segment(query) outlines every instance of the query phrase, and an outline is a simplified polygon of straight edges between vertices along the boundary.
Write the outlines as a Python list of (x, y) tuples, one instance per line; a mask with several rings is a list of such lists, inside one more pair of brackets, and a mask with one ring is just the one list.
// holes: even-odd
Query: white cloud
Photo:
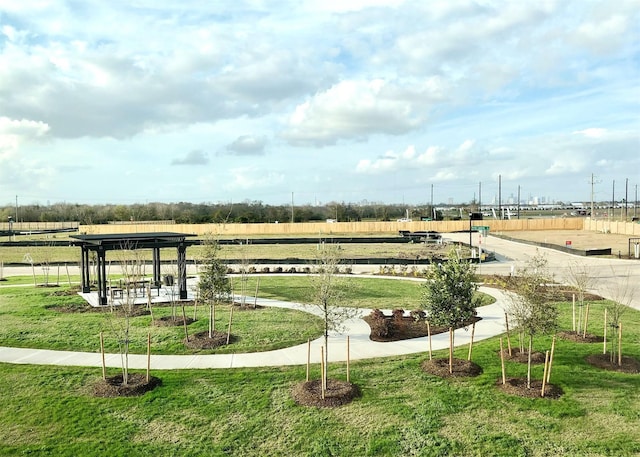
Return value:
[(375, 134), (399, 135), (417, 128), (423, 124), (434, 100), (441, 100), (444, 96), (444, 82), (437, 78), (419, 82), (415, 87), (408, 84), (391, 83), (383, 79), (343, 81), (297, 106), (290, 118), (288, 127), (282, 136), (293, 145), (314, 145), (321, 146), (333, 144), (342, 139), (362, 141)]

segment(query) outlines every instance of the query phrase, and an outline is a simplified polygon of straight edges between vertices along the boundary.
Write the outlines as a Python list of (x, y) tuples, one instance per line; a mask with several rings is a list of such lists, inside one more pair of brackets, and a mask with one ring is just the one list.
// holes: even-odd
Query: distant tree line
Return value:
[[(324, 221), (328, 219), (344, 222), (368, 220), (388, 221), (407, 217), (418, 220), (422, 217), (430, 217), (432, 213), (430, 205), (408, 207), (400, 204), (380, 204), (370, 203), (358, 204), (339, 202), (333, 202), (322, 205), (302, 205), (293, 207), (286, 205), (267, 205), (259, 201), (247, 201), (239, 203), (191, 203), (187, 202), (171, 203), (151, 203), (124, 205), (107, 204), (103, 205), (94, 205), (59, 203), (48, 205), (33, 204), (29, 205), (20, 205), (17, 209), (19, 222), (53, 222), (74, 221), (88, 225), (122, 221), (159, 221), (172, 220), (178, 223), (273, 223), (277, 221), (283, 223), (291, 222), (293, 213), (294, 222)], [(0, 221), (7, 221), (8, 217), (16, 218), (16, 208), (12, 206), (0, 207)], [(443, 215), (438, 213), (439, 219)]]

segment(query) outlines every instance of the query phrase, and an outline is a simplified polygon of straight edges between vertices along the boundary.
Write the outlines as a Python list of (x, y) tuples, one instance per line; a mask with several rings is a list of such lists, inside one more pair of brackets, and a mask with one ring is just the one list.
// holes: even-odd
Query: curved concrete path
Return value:
[[(640, 280), (640, 261), (581, 257), (546, 248), (542, 248), (489, 236), (485, 238), (483, 247), (497, 253), (497, 261), (479, 265), (479, 273), (507, 275), (535, 255), (537, 250), (544, 252), (548, 259), (550, 267), (559, 280), (566, 282), (568, 269), (574, 262), (587, 266), (597, 280), (597, 284), (593, 291), (604, 297), (614, 299), (625, 287), (635, 293), (628, 302), (632, 307), (640, 310), (640, 293), (636, 290)], [(298, 346), (266, 352), (235, 354), (196, 355), (151, 355), (151, 365), (153, 369), (192, 369), (298, 365), (306, 363), (308, 347), (306, 343)], [(408, 354), (428, 351), (428, 341), (426, 337), (387, 343), (372, 342), (369, 338), (369, 327), (361, 318), (372, 310), (362, 309), (359, 317), (347, 322), (344, 334), (332, 334), (329, 339), (329, 361), (346, 361), (346, 334), (350, 340), (350, 356), (352, 360)], [(65, 365), (101, 367), (101, 354), (76, 352), (0, 347), (0, 362), (23, 364)], [(504, 332), (504, 311), (509, 301), (505, 293), (497, 289), (481, 287), (480, 290), (495, 297), (496, 303), (478, 309), (478, 315), (483, 319), (476, 324), (474, 340), (479, 341)], [(264, 299), (259, 299), (258, 303), (264, 306), (281, 306), (311, 312), (317, 311), (312, 306)], [(145, 369), (147, 364), (146, 355), (129, 355), (129, 366), (133, 369)], [(432, 350), (448, 348), (448, 333), (432, 336)], [(320, 363), (320, 348), (325, 341), (321, 338), (311, 342), (311, 363)], [(471, 332), (460, 328), (455, 335), (456, 346), (468, 344)], [(5, 275), (31, 274), (30, 267), (5, 267)], [(120, 354), (108, 354), (105, 363), (110, 367), (121, 367)], [(377, 265), (353, 266), (354, 273), (370, 273), (379, 270)], [(468, 242), (469, 233), (453, 233), (444, 236), (455, 241)], [(473, 244), (477, 247), (478, 235), (474, 234)]]
[[(306, 364), (309, 345), (303, 344), (287, 348), (264, 352), (233, 354), (187, 355), (151, 355), (151, 367), (155, 370), (225, 368), (296, 365)], [(350, 360), (395, 356), (428, 351), (428, 338), (424, 337), (395, 342), (380, 343), (369, 340), (370, 328), (361, 318), (371, 313), (371, 309), (361, 309), (358, 316), (344, 323), (346, 328), (343, 334), (332, 333), (329, 338), (329, 359), (334, 362), (346, 360), (346, 335), (349, 335)], [(0, 362), (19, 364), (31, 364), (100, 367), (102, 363), (100, 353), (95, 353), (0, 347)], [(478, 315), (483, 319), (476, 324), (474, 341), (479, 341), (504, 332), (504, 308), (507, 298), (503, 292), (496, 289), (481, 287), (480, 290), (495, 297), (497, 301), (490, 305), (478, 308)], [(257, 303), (263, 306), (272, 306), (295, 309), (316, 314), (320, 314), (314, 306), (264, 299), (258, 299)], [(147, 355), (129, 354), (129, 367), (133, 369), (144, 369), (147, 365)], [(320, 363), (320, 347), (325, 343), (322, 337), (311, 342), (311, 363)], [(455, 346), (468, 344), (471, 336), (470, 329), (459, 329), (455, 331)], [(432, 335), (432, 350), (448, 348), (448, 334)], [(121, 358), (119, 354), (107, 354), (105, 360), (107, 367), (121, 367)]]

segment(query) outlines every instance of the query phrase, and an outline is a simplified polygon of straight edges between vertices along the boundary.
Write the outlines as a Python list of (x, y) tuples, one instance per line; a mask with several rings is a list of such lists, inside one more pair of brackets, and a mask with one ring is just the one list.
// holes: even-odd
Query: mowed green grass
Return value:
[[(99, 350), (99, 333), (104, 332), (106, 352), (118, 351), (118, 337), (114, 330), (122, 325), (122, 319), (111, 314), (108, 308), (101, 310), (90, 309), (84, 300), (64, 285), (57, 287), (34, 287), (23, 277), (13, 277), (7, 282), (16, 287), (0, 286), (0, 346), (7, 346), (95, 352)], [(322, 335), (322, 320), (304, 312), (279, 308), (265, 308), (235, 312), (232, 321), (232, 333), (235, 338), (234, 344), (211, 350), (196, 351), (200, 353), (233, 353), (266, 351), (300, 344)], [(348, 277), (344, 279), (351, 284), (343, 305), (355, 307), (390, 309), (400, 308), (411, 310), (420, 308), (421, 287), (419, 282), (389, 279)], [(151, 335), (153, 352), (159, 354), (188, 354), (196, 352), (184, 347), (183, 340), (185, 335), (183, 326), (159, 327), (152, 324), (152, 316), (131, 317), (131, 353), (142, 353), (146, 351), (147, 334)], [(251, 304), (258, 285), (258, 296), (301, 303), (309, 303), (312, 295), (309, 276), (272, 275), (268, 276), (249, 276), (245, 287), (246, 303)], [(208, 330), (208, 307), (200, 304), (195, 311), (192, 305), (185, 306), (185, 316), (198, 319), (188, 326), (188, 334), (192, 334)], [(230, 315), (230, 306), (216, 306), (216, 330), (227, 332)], [(169, 305), (153, 306), (153, 319), (159, 319), (173, 314), (182, 317), (182, 309), (178, 303), (175, 310)], [(60, 307), (91, 310), (83, 313), (60, 311)], [(234, 277), (236, 295), (240, 293), (240, 278)], [(488, 303), (491, 297), (483, 296)]]
[[(497, 337), (476, 344), (472, 359), (484, 368), (483, 375), (473, 379), (445, 380), (421, 372), (420, 365), (426, 354), (351, 362), (351, 381), (359, 386), (363, 395), (348, 405), (331, 410), (297, 406), (291, 398), (291, 387), (305, 379), (305, 367), (288, 367), (210, 370), (155, 371), (163, 385), (138, 398), (93, 398), (90, 386), (100, 378), (100, 368), (44, 367), (0, 364), (0, 455), (89, 456), (97, 455), (272, 456), (402, 456), (406, 455), (439, 456), (452, 455), (475, 456), (631, 456), (640, 454), (640, 375), (614, 373), (592, 368), (584, 360), (587, 355), (602, 352), (602, 343), (580, 344), (558, 339), (551, 381), (565, 391), (560, 400), (518, 398), (501, 393), (494, 385), (500, 376)], [(623, 316), (624, 332), (623, 354), (640, 358), (640, 313), (630, 310)], [(604, 300), (590, 304), (590, 333), (602, 335)], [(331, 363), (328, 376), (345, 380), (347, 367), (342, 363)], [(570, 329), (571, 303), (561, 303), (561, 327)], [(365, 292), (368, 287), (386, 290), (391, 285), (382, 279), (383, 288), (366, 279), (359, 287), (361, 292), (376, 296), (380, 291)], [(507, 376), (525, 376), (526, 366), (507, 362)], [(550, 349), (551, 337), (535, 338), (535, 350)], [(300, 294), (294, 286), (288, 294), (284, 284), (276, 288), (282, 296)], [(533, 367), (533, 378), (542, 378), (542, 366)], [(457, 357), (467, 357), (466, 346), (455, 351)], [(319, 378), (319, 366), (312, 366), (312, 378)], [(266, 279), (261, 279), (261, 289), (267, 290)]]
[[(86, 302), (77, 294), (57, 295), (67, 287), (51, 288), (22, 286), (20, 287), (0, 287), (0, 346), (7, 346), (95, 352), (100, 348), (100, 332), (104, 333), (105, 351), (118, 352), (118, 333), (114, 330), (121, 327), (123, 319), (107, 309), (84, 312), (62, 312), (57, 307), (88, 309)], [(131, 353), (146, 353), (147, 335), (151, 335), (153, 353), (160, 354), (226, 353), (256, 352), (277, 349), (303, 343), (322, 334), (322, 320), (305, 312), (278, 308), (261, 308), (254, 310), (236, 311), (233, 316), (231, 332), (234, 336), (234, 344), (211, 350), (194, 351), (186, 348), (183, 343), (185, 335), (183, 326), (164, 327), (152, 325), (151, 315), (132, 317), (130, 327)], [(208, 307), (201, 305), (196, 310), (191, 306), (185, 306), (185, 316), (198, 319), (188, 326), (189, 335), (209, 329)], [(230, 317), (230, 307), (226, 305), (216, 306), (215, 329), (226, 333)], [(178, 305), (174, 311), (170, 305), (152, 307), (154, 320), (173, 314), (182, 317), (182, 308)]]

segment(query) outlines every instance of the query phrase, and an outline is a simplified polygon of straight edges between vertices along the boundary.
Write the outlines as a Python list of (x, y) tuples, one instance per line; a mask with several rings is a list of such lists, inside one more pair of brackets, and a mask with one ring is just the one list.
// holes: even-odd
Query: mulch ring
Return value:
[(108, 377), (105, 379), (101, 379), (94, 384), (93, 389), (94, 396), (99, 397), (119, 397), (138, 396), (152, 390), (161, 384), (161, 379), (151, 376), (148, 383), (146, 379), (146, 374), (138, 373), (129, 373), (127, 386), (122, 384), (123, 378), (122, 374)]
[[(183, 340), (186, 347), (190, 349), (213, 349), (227, 345), (227, 332), (222, 332), (214, 331), (211, 338), (208, 331), (203, 331), (189, 336), (189, 341)], [(229, 339), (229, 345), (238, 339), (232, 334)]]
[(180, 326), (184, 326), (186, 320), (186, 325), (190, 324), (195, 321), (187, 316), (184, 320), (182, 316), (164, 316), (153, 320), (153, 324), (156, 326), (161, 327)]
[[(503, 391), (509, 394), (527, 398), (542, 398), (542, 380), (531, 380), (531, 388), (527, 387), (527, 378), (506, 378), (506, 384), (503, 384), (501, 378), (497, 380), (496, 385)], [(545, 383), (544, 398), (557, 399), (561, 397), (564, 393), (560, 387), (552, 384)]]
[(603, 337), (594, 335), (589, 333), (583, 336), (583, 334), (575, 331), (561, 331), (556, 335), (565, 340), (578, 343), (599, 343), (603, 342)]
[(610, 354), (592, 354), (585, 358), (586, 362), (595, 367), (611, 371), (634, 374), (640, 373), (640, 360), (627, 356), (622, 355), (622, 365), (617, 365), (617, 356), (615, 363), (612, 363), (610, 359)]
[[(507, 348), (503, 348), (503, 356), (505, 361), (511, 361), (521, 363), (528, 363), (528, 351), (521, 351), (520, 348), (512, 347), (510, 356)], [(545, 353), (533, 351), (531, 355), (531, 364), (543, 364), (545, 361)], [(500, 356), (500, 350), (497, 351), (498, 356)]]
[(454, 358), (452, 362), (452, 372), (449, 371), (449, 358), (436, 358), (438, 359), (426, 360), (420, 365), (423, 371), (430, 374), (445, 378), (450, 377), (474, 377), (480, 375), (483, 371), (481, 367), (473, 362), (466, 360)]
[(234, 301), (233, 303), (234, 307), (234, 311), (245, 311), (260, 310), (265, 308), (264, 306), (255, 304), (255, 306), (253, 302), (242, 302)]
[(357, 385), (344, 381), (328, 379), (324, 399), (322, 399), (321, 390), (322, 380), (316, 380), (300, 383), (295, 385), (292, 390), (292, 396), (294, 401), (299, 405), (304, 406), (325, 407), (329, 408), (341, 406), (349, 403), (360, 395), (360, 391)]
[[(383, 337), (375, 334), (373, 328), (375, 325), (373, 318), (369, 315), (362, 318), (370, 326), (370, 340), (378, 342), (391, 342), (423, 337), (428, 336), (426, 320), (422, 319), (417, 320), (410, 316), (404, 316), (401, 320), (397, 320), (392, 316), (384, 316), (387, 321), (393, 323), (393, 328), (390, 334)], [(446, 327), (431, 326), (430, 331), (432, 335), (448, 332), (450, 328)], [(482, 318), (474, 316), (458, 328), (470, 328), (472, 324), (481, 320)]]

